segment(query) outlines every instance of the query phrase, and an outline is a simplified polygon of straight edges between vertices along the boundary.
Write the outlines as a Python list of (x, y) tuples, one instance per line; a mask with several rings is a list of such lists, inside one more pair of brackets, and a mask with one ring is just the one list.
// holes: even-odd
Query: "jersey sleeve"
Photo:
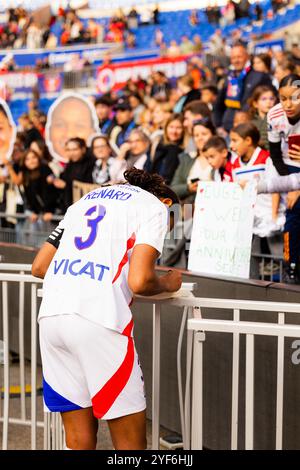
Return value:
[(270, 114), (270, 112), (269, 112), (267, 117), (268, 129), (268, 141), (272, 143), (280, 143), (281, 141), (281, 136), (277, 129), (274, 126), (274, 119), (271, 119)]
[(136, 236), (136, 240), (135, 245), (142, 244), (146, 244), (151, 246), (157, 250), (161, 255), (163, 248), (164, 242), (167, 231), (168, 225), (168, 212), (166, 208), (161, 203), (161, 208), (156, 204), (151, 208), (147, 209), (147, 216), (144, 216), (137, 231)]

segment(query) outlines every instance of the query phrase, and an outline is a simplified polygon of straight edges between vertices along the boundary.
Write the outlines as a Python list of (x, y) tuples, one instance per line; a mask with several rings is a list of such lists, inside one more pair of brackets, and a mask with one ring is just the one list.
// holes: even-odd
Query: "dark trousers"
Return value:
[[(286, 214), (286, 221), (284, 229), (284, 258), (286, 262), (298, 264), (300, 259), (300, 197), (292, 209), (287, 209)], [(289, 173), (300, 173), (300, 168), (289, 166)]]

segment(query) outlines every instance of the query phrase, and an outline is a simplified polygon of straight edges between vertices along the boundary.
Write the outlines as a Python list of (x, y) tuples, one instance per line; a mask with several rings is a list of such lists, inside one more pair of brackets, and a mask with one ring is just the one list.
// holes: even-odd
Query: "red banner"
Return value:
[(165, 73), (168, 78), (175, 78), (184, 75), (187, 69), (187, 59), (191, 56), (181, 56), (174, 58), (158, 58), (124, 62), (98, 68), (97, 81), (97, 88), (100, 93), (106, 93), (112, 90), (115, 91), (124, 87), (129, 79), (135, 80), (139, 77), (143, 79), (147, 80), (153, 71), (160, 71)]

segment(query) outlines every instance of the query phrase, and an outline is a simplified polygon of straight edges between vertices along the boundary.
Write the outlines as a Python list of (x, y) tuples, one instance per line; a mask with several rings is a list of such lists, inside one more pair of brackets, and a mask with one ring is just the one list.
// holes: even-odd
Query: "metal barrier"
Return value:
[[(37, 422), (37, 406), (36, 401), (37, 395), (36, 391), (37, 379), (37, 324), (36, 320), (37, 316), (37, 285), (43, 281), (28, 274), (22, 274), (0, 273), (0, 281), (2, 284), (2, 299), (4, 363), (3, 366), (4, 373), (3, 412), (1, 415), (0, 420), (3, 424), (2, 449), (5, 450), (8, 446), (8, 429), (9, 423), (31, 426), (31, 448), (36, 450), (36, 430), (37, 426), (43, 427), (45, 423)], [(21, 404), (21, 418), (12, 418), (9, 416), (10, 394), (10, 372), (9, 349), (9, 321), (8, 298), (8, 283), (19, 283), (19, 337), (20, 359), (20, 384), (21, 392), (20, 396)], [(25, 406), (25, 365), (24, 342), (24, 295), (26, 283), (31, 284), (31, 418), (27, 421)], [(25, 271), (30, 266), (26, 265), (14, 265), (16, 266), (2, 264), (2, 269), (9, 270)]]
[[(238, 441), (239, 364), (239, 354), (240, 334), (247, 334), (246, 414), (247, 418), (246, 443), (247, 448), (253, 447), (253, 374), (254, 334), (278, 336), (277, 397), (276, 448), (281, 448), (282, 438), (283, 388), (283, 378), (284, 364), (283, 360), (284, 338), (287, 336), (300, 338), (300, 325), (285, 325), (285, 313), (300, 313), (300, 304), (204, 298), (191, 297), (160, 298), (138, 297), (135, 302), (153, 304), (153, 360), (152, 409), (152, 449), (159, 449), (159, 437), (160, 369), (160, 326), (162, 306), (175, 306), (183, 309), (183, 314), (179, 337), (177, 355), (178, 381), (180, 403), (179, 403), (184, 445), (185, 449), (202, 447), (202, 343), (205, 338), (203, 331), (232, 332), (233, 338), (232, 404), (231, 429), (231, 449), (237, 449)], [(43, 281), (30, 275), (5, 273), (0, 273), (0, 281), (2, 285), (2, 296), (4, 355), (4, 392), (3, 413), (0, 418), (3, 423), (3, 449), (7, 449), (9, 423), (31, 426), (31, 448), (36, 450), (36, 426), (44, 427), (44, 449), (62, 449), (64, 444), (64, 435), (60, 415), (45, 413), (44, 423), (37, 421), (36, 398), (37, 366), (37, 297), (42, 295), (36, 286)], [(27, 420), (25, 412), (25, 390), (24, 369), (24, 351), (20, 363), (20, 373), (22, 410), (20, 419), (9, 418), (9, 370), (8, 287), (9, 282), (19, 283), (19, 325), (21, 330), (20, 337), (20, 351), (24, 350), (24, 341), (21, 340), (24, 315), (24, 295), (21, 288), (27, 283), (31, 284), (31, 419)], [(278, 316), (278, 324), (270, 324), (255, 322), (240, 322), (240, 311), (276, 312)], [(191, 319), (192, 316), (201, 317), (201, 308), (233, 310), (233, 322), (215, 320)], [(182, 341), (188, 317), (187, 363), (185, 392), (183, 394), (181, 375), (181, 359)], [(192, 434), (191, 436), (190, 397), (190, 384), (192, 361), (192, 331), (195, 330), (193, 381), (192, 422)], [(1, 263), (0, 269), (22, 271), (30, 270), (30, 265), (16, 265)], [(187, 285), (190, 291), (192, 285)]]
[(251, 255), (251, 259), (259, 260), (259, 273), (257, 277), (262, 280), (269, 280), (272, 282), (283, 282), (283, 270), (284, 260), (283, 256), (277, 256), (265, 254), (258, 254), (254, 253)]
[[(273, 336), (277, 337), (277, 382), (276, 405), (276, 450), (282, 449), (283, 429), (284, 352), (284, 337), (300, 338), (300, 325), (285, 325), (285, 313), (300, 313), (300, 304), (222, 300), (216, 299), (196, 299), (198, 307), (219, 308), (233, 310), (233, 321), (197, 319), (188, 319), (188, 348), (192, 347), (192, 338), (190, 334), (194, 334), (193, 343), (194, 354), (193, 373), (192, 406), (191, 449), (202, 449), (203, 441), (203, 346), (206, 332), (216, 332), (231, 333), (233, 337), (232, 399), (231, 434), (231, 449), (235, 451), (238, 447), (238, 412), (239, 390), (239, 362), (240, 334), (246, 334), (246, 380), (245, 384), (246, 394), (245, 401), (246, 405), (245, 412), (245, 450), (253, 449), (254, 437), (254, 339), (255, 335)], [(269, 323), (240, 321), (240, 310), (250, 310), (274, 312), (278, 312), (278, 323)], [(190, 422), (186, 419), (186, 426), (190, 427)]]

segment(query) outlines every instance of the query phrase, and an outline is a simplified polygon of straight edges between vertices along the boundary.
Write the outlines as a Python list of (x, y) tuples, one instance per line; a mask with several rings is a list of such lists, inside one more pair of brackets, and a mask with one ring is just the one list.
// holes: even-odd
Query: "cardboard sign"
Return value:
[(237, 183), (230, 183), (200, 182), (198, 188), (196, 199), (193, 226), (189, 256), (188, 269), (195, 272), (216, 275), (234, 277), (249, 278), (254, 209), (256, 197), (256, 190), (254, 185), (248, 185), (243, 191)]
[(65, 143), (71, 138), (79, 137), (85, 140), (86, 144), (89, 145), (92, 138), (95, 134), (99, 133), (99, 125), (97, 115), (94, 107), (90, 101), (82, 95), (73, 92), (62, 94), (51, 106), (48, 113), (45, 136), (48, 147), (53, 158), (63, 162), (68, 162), (68, 156), (65, 150)]
[(2, 157), (10, 158), (12, 154), (17, 132), (16, 127), (9, 108), (6, 102), (0, 97), (0, 162), (2, 162)]

